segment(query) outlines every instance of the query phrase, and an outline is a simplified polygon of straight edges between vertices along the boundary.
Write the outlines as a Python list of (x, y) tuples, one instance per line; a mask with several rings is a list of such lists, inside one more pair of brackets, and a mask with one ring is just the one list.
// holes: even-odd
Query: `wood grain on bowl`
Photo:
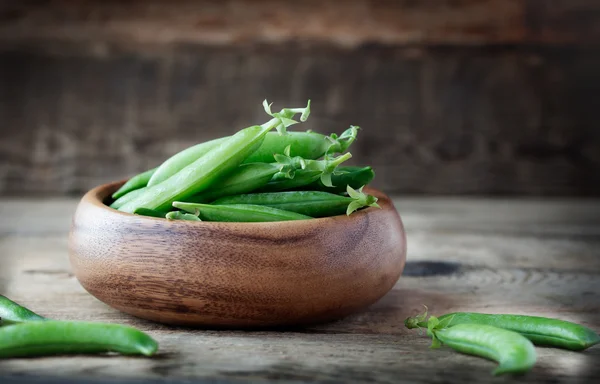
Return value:
[(75, 274), (84, 288), (97, 298), (112, 307), (138, 317), (170, 324), (225, 327), (251, 327), (308, 324), (338, 319), (373, 304), (390, 290), (398, 280), (404, 267), (406, 255), (406, 238), (401, 220), (390, 199), (378, 190), (364, 190), (378, 197), (381, 209), (367, 208), (351, 215), (289, 222), (253, 223), (227, 223), (172, 221), (123, 213), (107, 207), (102, 202), (123, 183), (114, 183), (94, 188), (83, 197), (73, 218), (69, 244), (70, 259)]

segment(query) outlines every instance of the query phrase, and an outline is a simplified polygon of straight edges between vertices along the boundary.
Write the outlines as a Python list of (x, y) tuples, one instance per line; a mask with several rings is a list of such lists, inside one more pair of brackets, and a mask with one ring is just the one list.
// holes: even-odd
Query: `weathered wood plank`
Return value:
[(89, 0), (74, 2), (48, 1), (44, 2), (28, 1), (5, 3), (0, 12), (0, 40), (7, 41), (45, 40), (102, 41), (136, 44), (200, 43), (217, 45), (230, 44), (242, 44), (250, 42), (283, 43), (300, 40), (322, 41), (342, 46), (355, 46), (367, 43), (400, 44), (510, 44), (518, 43), (573, 44), (599, 43), (600, 31), (597, 21), (600, 8), (595, 0), (561, 1), (528, 0), (394, 1), (383, 0), (305, 1), (240, 0), (226, 1), (171, 1), (167, 3), (159, 1), (129, 2), (120, 1), (102, 2)]
[(589, 43), (597, 45), (600, 43), (600, 4), (593, 0), (561, 0), (557, 1), (537, 0), (525, 0), (525, 22), (528, 39), (536, 41), (571, 43), (578, 39), (580, 43)]
[(45, 51), (5, 48), (0, 55), (0, 120), (2, 124), (0, 147), (0, 194), (49, 194), (80, 193), (100, 183), (123, 178), (156, 165), (170, 155), (194, 143), (231, 133), (246, 126), (266, 120), (259, 103), (266, 97), (277, 106), (304, 104), (309, 97), (313, 102), (313, 114), (304, 127), (327, 133), (340, 132), (352, 123), (364, 128), (352, 150), (352, 163), (372, 164), (378, 174), (373, 185), (391, 193), (573, 195), (600, 195), (600, 134), (596, 122), (600, 81), (596, 73), (600, 63), (600, 48), (518, 48), (509, 46), (480, 48), (438, 47), (428, 49), (376, 46), (347, 51), (315, 46), (282, 46), (231, 48), (190, 46), (135, 54), (111, 49), (89, 52), (78, 46), (48, 45)]
[[(57, 380), (118, 379), (131, 384), (143, 380), (186, 380), (203, 379), (224, 382), (254, 381), (259, 382), (346, 382), (401, 383), (488, 382), (493, 363), (455, 353), (447, 349), (429, 350), (427, 338), (403, 327), (403, 319), (420, 311), (422, 304), (427, 304), (433, 314), (464, 310), (494, 313), (510, 312), (559, 317), (600, 329), (600, 289), (598, 245), (600, 226), (597, 201), (555, 200), (422, 199), (397, 198), (394, 203), (403, 216), (408, 235), (408, 263), (403, 276), (391, 292), (369, 309), (337, 322), (298, 329), (247, 332), (206, 330), (164, 326), (133, 318), (108, 307), (86, 293), (71, 273), (66, 251), (68, 225), (76, 200), (64, 199), (49, 201), (14, 199), (0, 201), (0, 217), (10, 217), (0, 228), (0, 292), (51, 318), (115, 322), (132, 325), (149, 332), (161, 342), (161, 355), (155, 359), (115, 357), (62, 357), (37, 359), (0, 360), (0, 376), (24, 379), (39, 376)], [(600, 348), (595, 347), (581, 354), (546, 348), (538, 348), (538, 365), (519, 382), (591, 383), (599, 372)], [(500, 377), (495, 381), (510, 382), (512, 377)], [(513, 227), (522, 228), (515, 234)]]

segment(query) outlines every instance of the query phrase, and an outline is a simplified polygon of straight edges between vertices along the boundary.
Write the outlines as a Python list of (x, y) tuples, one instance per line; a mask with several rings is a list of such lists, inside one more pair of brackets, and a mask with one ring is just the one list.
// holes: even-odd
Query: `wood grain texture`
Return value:
[[(118, 357), (67, 357), (0, 360), (0, 379), (47, 382), (95, 382), (110, 380), (120, 383), (165, 382), (184, 383), (199, 380), (222, 383), (257, 382), (313, 382), (434, 383), (461, 382), (486, 383), (495, 364), (482, 359), (458, 354), (449, 349), (429, 350), (427, 337), (403, 328), (403, 319), (419, 312), (426, 303), (434, 314), (463, 310), (496, 313), (519, 313), (556, 317), (581, 323), (600, 331), (600, 253), (600, 200), (567, 200), (441, 199), (393, 198), (394, 205), (401, 213), (408, 237), (408, 261), (402, 277), (390, 292), (372, 306), (340, 321), (286, 330), (258, 331), (220, 331), (165, 326), (128, 316), (101, 303), (86, 292), (73, 275), (67, 255), (70, 222), (78, 201), (74, 199), (35, 200), (27, 199), (0, 199), (0, 216), (12, 219), (0, 221), (0, 292), (50, 318), (102, 321), (133, 325), (148, 332), (161, 343), (160, 355), (153, 359)], [(594, 347), (581, 354), (548, 348), (538, 348), (538, 363), (530, 373), (517, 379), (521, 383), (592, 383), (598, 378), (600, 347)], [(498, 377), (497, 382), (515, 382), (513, 377)]]
[(598, 22), (600, 7), (595, 0), (504, 0), (416, 1), (362, 0), (306, 1), (240, 0), (218, 1), (105, 1), (81, 0), (76, 2), (50, 1), (23, 1), (7, 3), (0, 9), (0, 41), (52, 40), (117, 42), (121, 44), (152, 44), (195, 43), (220, 45), (254, 43), (284, 43), (301, 40), (322, 41), (348, 47), (371, 43), (398, 44), (511, 44), (519, 43), (578, 44), (598, 43), (600, 32)]
[(0, 195), (84, 193), (92, 187), (154, 167), (171, 155), (195, 143), (226, 135), (266, 119), (260, 104), (267, 97), (276, 107), (303, 105), (311, 97), (314, 111), (302, 129), (310, 128), (322, 133), (341, 132), (352, 123), (363, 127), (351, 149), (353, 164), (372, 164), (377, 174), (373, 186), (389, 193), (567, 195), (600, 195), (600, 132), (597, 128), (600, 49), (564, 47), (406, 47), (374, 45), (348, 50), (312, 45), (228, 47), (188, 46), (125, 51), (109, 45), (97, 50), (87, 45), (46, 44), (28, 48), (0, 49), (0, 189)]
[(115, 308), (136, 316), (168, 324), (240, 328), (312, 324), (339, 319), (373, 304), (392, 288), (402, 273), (406, 257), (406, 240), (402, 223), (391, 201), (379, 191), (364, 189), (378, 198), (381, 209), (369, 208), (347, 215), (291, 222), (249, 223), (224, 223), (172, 221), (122, 213), (102, 204), (123, 182), (98, 187), (83, 197), (74, 216), (69, 241), (69, 253), (74, 273), (85, 289), (97, 298)]

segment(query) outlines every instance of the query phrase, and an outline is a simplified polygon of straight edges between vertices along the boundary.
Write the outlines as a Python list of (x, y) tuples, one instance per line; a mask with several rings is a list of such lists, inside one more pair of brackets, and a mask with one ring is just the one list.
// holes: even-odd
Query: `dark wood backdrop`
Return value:
[(0, 8), (0, 195), (79, 194), (97, 184), (128, 176), (158, 164), (162, 159), (196, 142), (216, 137), (265, 120), (260, 104), (267, 97), (276, 107), (302, 105), (311, 97), (314, 113), (305, 127), (328, 133), (356, 124), (363, 128), (352, 150), (354, 164), (371, 164), (377, 172), (375, 185), (390, 193), (569, 195), (600, 195), (600, 128), (597, 117), (600, 110), (600, 2), (596, 0), (389, 0), (307, 1), (225, 0), (217, 1), (4, 1)]

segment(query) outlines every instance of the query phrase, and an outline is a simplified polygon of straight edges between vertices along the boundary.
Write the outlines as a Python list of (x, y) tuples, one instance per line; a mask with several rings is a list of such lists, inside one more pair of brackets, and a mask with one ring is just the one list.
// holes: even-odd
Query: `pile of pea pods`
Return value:
[[(357, 137), (359, 127), (351, 126), (339, 135), (334, 133), (328, 136), (312, 131), (287, 131), (290, 126), (307, 121), (310, 114), (310, 99), (305, 108), (284, 108), (278, 112), (272, 112), (271, 105), (265, 100), (262, 107), (270, 118), (267, 122), (242, 129), (232, 135), (197, 144), (177, 153), (158, 166), (132, 177), (113, 194), (109, 206), (123, 212), (175, 220), (242, 222), (257, 222), (301, 220), (352, 213), (366, 207), (378, 207), (377, 198), (362, 191), (373, 179), (375, 174), (370, 166), (340, 166), (353, 156), (347, 150)], [(299, 121), (293, 120), (299, 114)]]
[(505, 373), (521, 374), (527, 372), (536, 364), (537, 356), (534, 345), (567, 349), (573, 351), (581, 351), (600, 343), (600, 336), (594, 331), (584, 326), (563, 320), (534, 316), (511, 314), (489, 314), (469, 312), (457, 312), (445, 314), (439, 317), (431, 316), (427, 320), (427, 308), (424, 314), (405, 319), (405, 326), (410, 329), (419, 328), (427, 329), (427, 335), (432, 338), (432, 348), (438, 348), (442, 345), (446, 345), (455, 350), (462, 353), (479, 356), (498, 362), (497, 366), (492, 374), (497, 375)]

